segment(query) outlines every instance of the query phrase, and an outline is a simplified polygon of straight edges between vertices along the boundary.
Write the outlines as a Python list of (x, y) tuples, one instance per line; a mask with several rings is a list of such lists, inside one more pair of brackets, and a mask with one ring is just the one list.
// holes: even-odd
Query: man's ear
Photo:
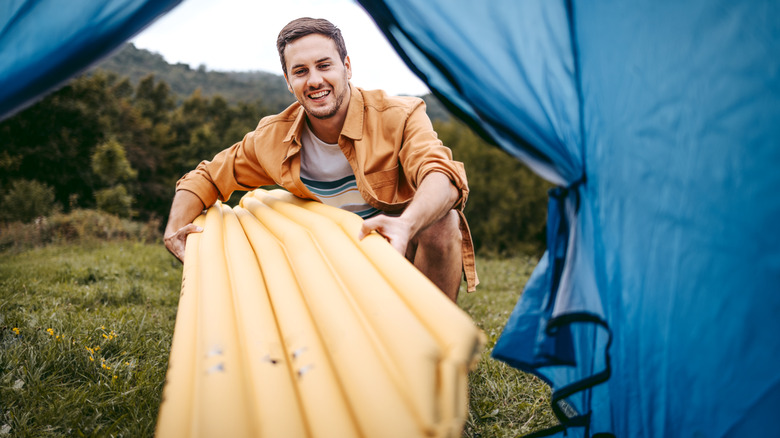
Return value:
[(294, 94), (293, 90), (289, 82), (288, 77), (286, 73), (284, 73), (284, 78), (287, 85), (288, 91), (293, 94)]
[(350, 79), (351, 79), (352, 76), (351, 61), (349, 57), (349, 55), (347, 55), (344, 60), (344, 64), (347, 74), (347, 78)]

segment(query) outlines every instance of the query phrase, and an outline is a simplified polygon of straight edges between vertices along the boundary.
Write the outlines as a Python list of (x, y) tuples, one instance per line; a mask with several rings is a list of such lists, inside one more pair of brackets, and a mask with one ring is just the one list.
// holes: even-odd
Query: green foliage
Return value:
[(173, 196), (175, 182), (198, 163), (239, 140), (256, 126), (258, 120), (269, 113), (261, 102), (232, 104), (218, 96), (206, 98), (197, 90), (177, 107), (178, 98), (167, 84), (148, 74), (141, 78), (135, 88), (128, 78), (119, 78), (116, 74), (99, 70), (75, 79), (37, 104), (0, 123), (0, 182), (0, 187), (6, 188), (18, 179), (36, 180), (53, 188), (56, 202), (67, 209), (98, 208), (126, 217), (133, 215), (144, 221), (166, 216)]
[(455, 121), (444, 123), (439, 122), (434, 125), (442, 141), (451, 148), (455, 159), (464, 163), (469, 180), (470, 194), (465, 210), (476, 249), (486, 255), (540, 254), (545, 248), (545, 238), (547, 191), (551, 186), (533, 173), (524, 165), (497, 148), (488, 144), (463, 124)]
[(55, 198), (60, 205), (67, 206), (70, 194), (76, 194), (80, 200), (90, 202), (93, 183), (90, 160), (95, 145), (103, 141), (111, 128), (111, 121), (118, 110), (112, 88), (117, 78), (104, 75), (97, 75), (89, 78), (78, 78), (36, 104), (0, 124), (0, 155), (8, 158), (14, 165), (6, 172), (0, 172), (0, 186), (7, 186), (10, 181), (21, 179), (36, 180), (55, 188)]
[(53, 188), (37, 181), (21, 179), (12, 181), (7, 191), (0, 201), (0, 217), (5, 221), (16, 221), (29, 222), (36, 218), (48, 215), (56, 210), (55, 197)]
[(139, 82), (135, 92), (135, 97), (134, 104), (138, 109), (142, 117), (146, 118), (154, 124), (163, 123), (167, 119), (166, 115), (175, 108), (175, 103), (169, 85), (163, 81), (155, 83), (155, 76), (152, 74), (146, 74)]
[(128, 218), (134, 215), (132, 208), (133, 198), (127, 191), (124, 185), (120, 184), (111, 187), (99, 190), (95, 193), (97, 208), (102, 211), (119, 217)]
[(124, 147), (118, 143), (114, 138), (110, 140), (97, 146), (92, 156), (91, 162), (93, 171), (100, 181), (109, 186), (134, 179), (138, 174), (131, 166), (127, 159)]
[(92, 169), (97, 178), (109, 187), (95, 191), (96, 204), (99, 210), (122, 217), (130, 217), (134, 215), (132, 208), (134, 199), (123, 183), (132, 180), (137, 176), (137, 172), (133, 169), (126, 157), (125, 150), (114, 138), (98, 146), (92, 156)]

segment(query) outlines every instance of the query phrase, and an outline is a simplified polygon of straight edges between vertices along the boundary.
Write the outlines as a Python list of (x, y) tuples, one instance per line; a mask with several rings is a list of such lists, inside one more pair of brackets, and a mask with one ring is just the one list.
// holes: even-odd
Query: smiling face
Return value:
[(329, 119), (335, 116), (345, 117), (350, 96), (349, 81), (352, 75), (350, 61), (348, 55), (342, 62), (335, 44), (330, 38), (320, 34), (310, 34), (288, 43), (284, 50), (286, 65), (285, 77), (289, 88), (311, 119)]

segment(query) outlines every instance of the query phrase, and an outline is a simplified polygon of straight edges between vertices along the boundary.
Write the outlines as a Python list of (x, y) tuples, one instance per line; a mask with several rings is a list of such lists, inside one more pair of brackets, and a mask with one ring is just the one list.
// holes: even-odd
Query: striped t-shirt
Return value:
[(313, 134), (307, 124), (305, 124), (302, 139), (301, 160), (301, 180), (312, 193), (323, 203), (356, 213), (364, 219), (376, 215), (379, 211), (365, 202), (357, 187), (354, 173), (338, 144), (329, 144), (322, 141)]

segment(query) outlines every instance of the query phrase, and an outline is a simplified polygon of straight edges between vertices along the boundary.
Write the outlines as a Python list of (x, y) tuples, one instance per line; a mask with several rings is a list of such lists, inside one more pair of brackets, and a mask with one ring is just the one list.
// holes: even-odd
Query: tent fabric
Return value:
[(768, 412), (778, 399), (780, 344), (780, 236), (772, 227), (780, 215), (780, 171), (780, 52), (780, 4), (770, 0), (617, 1), (499, 0), (490, 3), (446, 0), (360, 0), (407, 63), (453, 111), (503, 149), (561, 188), (551, 192), (548, 220), (548, 250), (532, 276), (493, 351), (493, 356), (544, 378), (553, 388), (554, 409), (562, 425), (539, 435), (647, 437), (676, 436), (763, 436), (776, 429)]
[(5, 0), (0, 3), (0, 95), (0, 120), (7, 118), (42, 95), (110, 53), (157, 17), (179, 4), (182, 0), (75, 0), (64, 2), (57, 0)]
[[(450, 108), (466, 118), (484, 121), (474, 126), (489, 135), (511, 154), (528, 162), (549, 180), (566, 186), (582, 177), (577, 95), (573, 78), (574, 67), (569, 29), (563, 2), (539, 0), (519, 2), (502, 2), (500, 8), (479, 3), (466, 6), (461, 3), (406, 1), (360, 1), (404, 58)], [(491, 47), (486, 50), (484, 34), (488, 26), (493, 34), (503, 36), (489, 41)], [(538, 26), (535, 21), (546, 17), (545, 26)], [(536, 32), (525, 32), (532, 26)], [(512, 95), (505, 91), (512, 88)]]

